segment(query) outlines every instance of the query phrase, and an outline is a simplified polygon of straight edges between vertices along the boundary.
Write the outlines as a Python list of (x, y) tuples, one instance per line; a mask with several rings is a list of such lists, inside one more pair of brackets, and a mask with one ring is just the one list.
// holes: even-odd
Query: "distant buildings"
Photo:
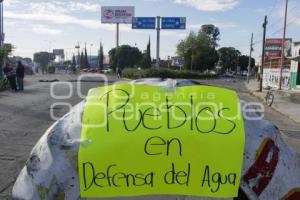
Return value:
[(285, 46), (284, 53), (286, 58), (284, 64), (282, 72), (282, 76), (281, 80), (280, 79), (281, 57), (283, 51), (281, 45), (282, 39), (275, 38), (271, 38), (266, 40), (265, 58), (264, 65), (263, 82), (263, 86), (266, 87), (279, 88), (279, 80), (281, 81), (282, 89), (288, 90), (290, 89), (295, 90), (300, 89), (300, 42), (292, 42), (292, 39), (287, 39), (285, 42)]
[(15, 56), (11, 58), (12, 65), (16, 67), (19, 60), (20, 61), (21, 61), (25, 68), (25, 73), (28, 74), (33, 74), (34, 68), (34, 64), (31, 58), (25, 58), (17, 56)]
[(176, 57), (172, 57), (171, 60), (171, 66), (180, 68), (181, 70), (183, 68), (185, 63), (183, 58), (178, 56), (174, 56)]

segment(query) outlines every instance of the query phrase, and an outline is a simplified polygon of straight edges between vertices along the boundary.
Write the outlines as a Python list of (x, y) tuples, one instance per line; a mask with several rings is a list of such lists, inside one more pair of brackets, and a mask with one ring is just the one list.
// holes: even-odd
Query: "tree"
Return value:
[(116, 54), (117, 50), (118, 49), (114, 48), (110, 50), (108, 54), (109, 54), (109, 61), (111, 66), (115, 71), (117, 67), (117, 59)]
[(76, 66), (76, 59), (74, 54), (73, 53), (72, 60), (72, 65), (75, 66)]
[(80, 57), (80, 69), (82, 69), (86, 68), (85, 64), (83, 51), (82, 50)]
[(209, 36), (203, 31), (199, 31), (196, 35), (193, 31), (187, 37), (187, 38), (179, 42), (177, 46), (177, 54), (185, 60), (185, 68), (194, 70), (203, 71), (211, 69), (213, 69), (218, 60), (218, 55), (216, 51), (214, 46), (211, 43)]
[(87, 53), (87, 49), (85, 46), (84, 55), (84, 63), (83, 61), (84, 65), (84, 68), (89, 68), (90, 66)]
[(100, 48), (98, 52), (98, 67), (99, 69), (103, 69), (104, 67), (104, 55), (102, 43), (100, 41)]
[(146, 51), (143, 55), (142, 62), (142, 67), (145, 68), (150, 68), (151, 66), (151, 46), (150, 39), (149, 37), (149, 42), (148, 42)]
[(39, 52), (34, 54), (34, 62), (40, 65), (41, 69), (43, 74), (48, 71), (46, 70), (49, 68), (47, 68), (49, 63), (55, 59), (55, 55), (51, 54), (53, 53), (45, 52)]
[(78, 49), (77, 60), (76, 61), (79, 68), (81, 68), (81, 55)]
[(212, 46), (216, 48), (217, 46), (218, 48), (218, 42), (220, 39), (220, 32), (219, 28), (212, 24), (204, 24), (206, 25), (202, 25), (201, 28), (200, 32), (202, 32), (206, 34), (207, 35)]
[(142, 58), (142, 54), (139, 50), (138, 48), (129, 46), (130, 45), (123, 45), (117, 48), (114, 48), (109, 51), (110, 63), (112, 67), (116, 70), (116, 68), (124, 69), (125, 68), (134, 67), (138, 65), (141, 62)]
[(0, 78), (4, 77), (3, 76), (3, 71), (2, 67), (4, 64), (4, 62), (6, 62), (13, 51), (14, 47), (10, 44), (6, 44), (8, 43), (4, 44), (2, 48), (0, 48)]
[(220, 48), (218, 51), (220, 57), (219, 61), (219, 65), (221, 66), (223, 71), (231, 70), (232, 71), (236, 71), (239, 64), (239, 58), (241, 54), (239, 50), (238, 50), (233, 47), (222, 47), (224, 48)]
[[(249, 56), (243, 55), (239, 57), (239, 66), (241, 67), (241, 71), (246, 71), (248, 70), (249, 60)], [(250, 66), (252, 70), (255, 66), (255, 59), (253, 58), (251, 58), (251, 66)]]
[(71, 66), (73, 68), (71, 69), (74, 73), (76, 70), (76, 58), (74, 54), (73, 54)]

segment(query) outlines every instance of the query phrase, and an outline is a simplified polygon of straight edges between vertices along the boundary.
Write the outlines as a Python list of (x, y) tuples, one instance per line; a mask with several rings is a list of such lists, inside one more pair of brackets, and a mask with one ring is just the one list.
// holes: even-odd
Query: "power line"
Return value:
[[(287, 26), (291, 25), (293, 23), (298, 19), (300, 18), (300, 14), (299, 16), (297, 16), (289, 20), (289, 23), (288, 21)], [(272, 36), (282, 31), (283, 29), (284, 28), (280, 28), (274, 31), (270, 34), (268, 35), (271, 36)], [(293, 11), (294, 10), (299, 7), (300, 7), (300, 3), (299, 5), (297, 5), (291, 8), (289, 12)], [(260, 43), (261, 42), (260, 40), (256, 40), (253, 44), (254, 46)], [(278, 22), (274, 22), (276, 23), (271, 24), (271, 26), (269, 26), (268, 30), (269, 30), (275, 25), (273, 24), (278, 24)], [(282, 16), (279, 20), (283, 19), (283, 18)], [(260, 33), (259, 36), (261, 35)]]
[(276, 0), (275, 4), (273, 4), (273, 6), (269, 12), (268, 12), (267, 16), (269, 16), (273, 11), (277, 5), (279, 1), (280, 0)]

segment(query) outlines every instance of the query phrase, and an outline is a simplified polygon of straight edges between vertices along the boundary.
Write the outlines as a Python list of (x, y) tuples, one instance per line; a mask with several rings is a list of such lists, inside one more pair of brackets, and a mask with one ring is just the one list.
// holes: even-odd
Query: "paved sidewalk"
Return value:
[[(274, 94), (274, 101), (272, 107), (272, 108), (296, 122), (300, 123), (300, 92), (286, 91), (285, 90), (279, 91), (275, 89), (273, 90), (272, 90)], [(255, 80), (250, 80), (250, 83), (245, 82), (246, 87), (250, 92), (253, 95), (258, 97), (261, 101), (265, 102), (265, 97), (267, 92), (268, 91), (264, 89), (262, 93), (258, 92), (259, 84), (260, 83)]]

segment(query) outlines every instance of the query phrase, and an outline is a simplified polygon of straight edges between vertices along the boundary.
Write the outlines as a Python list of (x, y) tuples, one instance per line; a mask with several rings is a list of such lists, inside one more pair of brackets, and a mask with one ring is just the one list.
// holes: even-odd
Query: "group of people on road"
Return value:
[(8, 80), (10, 86), (12, 90), (17, 92), (18, 91), (23, 91), (24, 89), (24, 82), (25, 68), (21, 61), (18, 61), (16, 69), (14, 69), (10, 63), (7, 63), (4, 68), (3, 71), (5, 75)]

